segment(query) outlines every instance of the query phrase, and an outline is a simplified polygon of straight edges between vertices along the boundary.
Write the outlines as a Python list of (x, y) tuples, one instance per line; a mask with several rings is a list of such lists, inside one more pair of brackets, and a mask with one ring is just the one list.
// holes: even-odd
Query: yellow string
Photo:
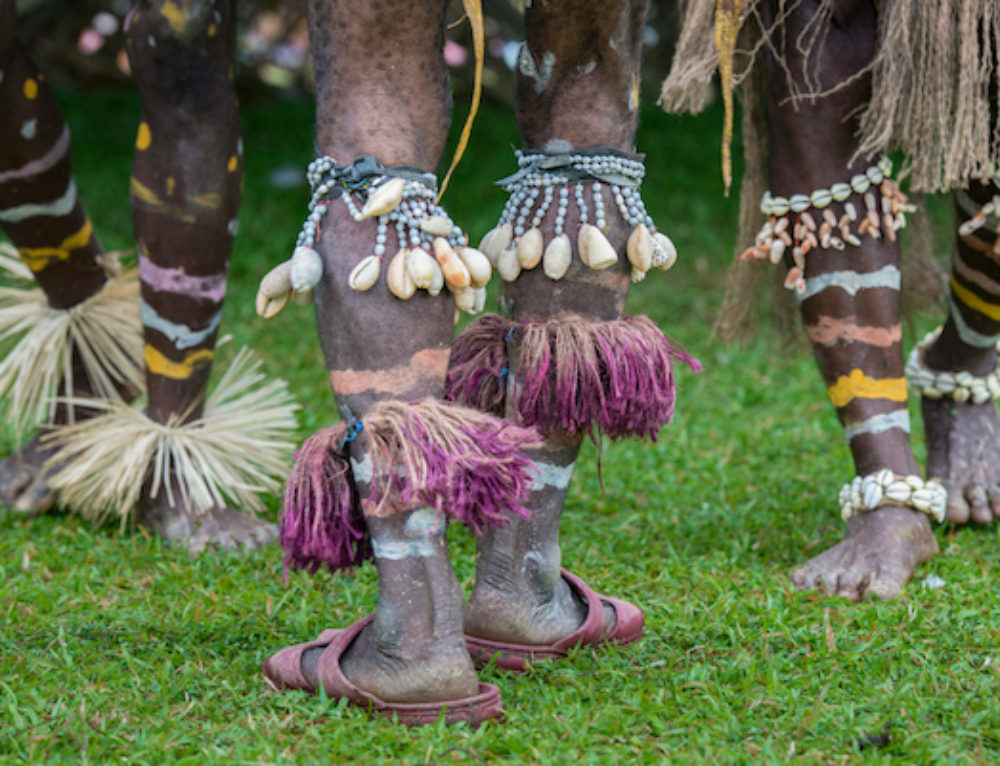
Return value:
[(470, 109), (448, 170), (444, 177), (436, 201), (440, 201), (448, 185), (450, 178), (466, 149), (471, 132), (473, 122), (479, 108), (482, 88), (482, 79), (484, 63), (484, 17), (480, 0), (463, 0), (463, 5), (470, 22), (472, 31), (475, 57), (475, 73), (473, 94)]
[(715, 45), (719, 60), (718, 66), (725, 111), (724, 120), (724, 128), (721, 151), (722, 155), (722, 170), (725, 192), (727, 198), (732, 182), (732, 168), (731, 149), (733, 126), (733, 58), (740, 27), (740, 19), (745, 0), (717, 0), (715, 18)]

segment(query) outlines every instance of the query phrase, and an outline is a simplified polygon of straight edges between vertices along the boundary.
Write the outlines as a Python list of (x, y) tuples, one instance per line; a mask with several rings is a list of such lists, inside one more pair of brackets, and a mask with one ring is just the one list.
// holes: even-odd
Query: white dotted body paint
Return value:
[(537, 94), (543, 92), (547, 86), (552, 74), (556, 58), (554, 53), (547, 51), (543, 54), (540, 66), (536, 66), (534, 59), (529, 50), (526, 43), (522, 43), (518, 60), (518, 67), (521, 74), (535, 81), (535, 90)]
[(900, 290), (900, 270), (891, 264), (880, 269), (867, 273), (860, 273), (853, 271), (836, 271), (807, 279), (805, 289), (798, 297), (800, 302), (817, 294), (830, 287), (836, 287), (843, 290), (852, 296), (865, 289), (886, 288)]
[(21, 127), (20, 132), (23, 138), (30, 140), (35, 137), (37, 130), (37, 119), (33, 118), (24, 122)]

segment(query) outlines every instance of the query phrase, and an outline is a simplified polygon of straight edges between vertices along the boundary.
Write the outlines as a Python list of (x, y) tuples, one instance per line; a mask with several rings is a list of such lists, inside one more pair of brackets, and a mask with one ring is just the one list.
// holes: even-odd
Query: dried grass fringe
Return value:
[[(91, 520), (100, 522), (116, 515), (125, 525), (148, 476), (153, 498), (164, 490), (171, 505), (180, 502), (199, 513), (224, 504), (256, 512), (264, 506), (257, 493), (277, 493), (288, 470), (295, 445), (289, 438), (296, 426), (294, 413), (297, 408), (282, 379), (265, 383), (260, 361), (247, 349), (240, 349), (207, 400), (202, 418), (183, 424), (178, 414), (165, 424), (154, 422), (139, 408), (119, 402), (77, 398), (69, 401), (103, 413), (80, 423), (57, 429), (45, 442), (60, 448), (46, 465), (55, 471), (48, 484), (59, 493), (59, 503)], [(167, 478), (176, 478), (176, 490)]]
[[(16, 247), (0, 242), (0, 269), (14, 285), (0, 286), (0, 343), (10, 346), (0, 365), (0, 393), (6, 404), (5, 421), (13, 426), (18, 441), (27, 429), (51, 421), (55, 411), (55, 397), (61, 392), (71, 395), (74, 390), (73, 358), (75, 354), (81, 362), (94, 395), (103, 399), (120, 400), (119, 390), (141, 391), (144, 387), (143, 342), (139, 302), (139, 285), (136, 268), (123, 273), (105, 263), (110, 279), (97, 293), (69, 309), (50, 308), (42, 289), (25, 284), (34, 280), (32, 274), (19, 258)], [(70, 407), (67, 413), (72, 423), (74, 410)]]

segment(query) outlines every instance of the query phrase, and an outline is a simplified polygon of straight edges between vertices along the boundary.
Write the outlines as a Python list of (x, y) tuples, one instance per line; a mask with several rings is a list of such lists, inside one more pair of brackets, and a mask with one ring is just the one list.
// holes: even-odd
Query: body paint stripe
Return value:
[(541, 461), (532, 461), (534, 473), (531, 491), (537, 491), (549, 487), (564, 491), (569, 485), (574, 469), (574, 462), (564, 466)]
[(93, 233), (93, 225), (88, 217), (80, 230), (67, 237), (58, 247), (20, 248), (19, 252), (26, 265), (34, 272), (44, 269), (52, 259), (67, 260), (72, 252), (87, 245)]
[(983, 272), (974, 269), (964, 262), (957, 250), (952, 261), (952, 267), (963, 279), (994, 295), (1000, 295), (1000, 283), (996, 282)]
[(210, 363), (214, 356), (214, 349), (204, 349), (188, 353), (183, 362), (175, 362), (169, 359), (147, 342), (144, 355), (147, 368), (149, 372), (166, 377), (178, 380), (187, 379), (192, 375), (196, 367), (200, 367)]
[(213, 315), (203, 329), (195, 330), (183, 324), (173, 322), (159, 315), (153, 307), (144, 300), (141, 303), (141, 316), (143, 325), (155, 329), (170, 339), (178, 349), (184, 349), (201, 344), (209, 338), (217, 329), (221, 320), (222, 313), (221, 309)]
[(209, 276), (189, 276), (182, 269), (161, 267), (151, 261), (145, 253), (144, 249), (140, 248), (141, 255), (139, 266), (140, 280), (156, 292), (180, 293), (190, 297), (206, 299), (217, 303), (222, 301), (225, 295), (227, 282), (227, 272)]
[(910, 419), (908, 410), (901, 409), (888, 413), (879, 414), (860, 422), (844, 427), (845, 438), (849, 441), (857, 436), (865, 434), (875, 434), (894, 429), (899, 429), (910, 434)]
[(0, 184), (12, 180), (27, 178), (39, 175), (56, 165), (67, 153), (70, 142), (69, 128), (65, 126), (63, 131), (52, 147), (41, 157), (26, 164), (19, 168), (0, 172)]
[(168, 205), (151, 189), (132, 176), (130, 180), (130, 192), (135, 199), (149, 206), (160, 214), (173, 216), (186, 223), (193, 223), (198, 220), (193, 213), (187, 212), (178, 207)]
[(988, 348), (993, 347), (1000, 338), (1000, 334), (990, 336), (982, 334), (970, 327), (961, 312), (961, 310), (950, 294), (948, 300), (950, 313), (959, 335), (963, 342), (971, 346), (979, 348)]
[(804, 292), (799, 295), (799, 300), (803, 301), (831, 287), (840, 288), (852, 296), (865, 289), (884, 288), (899, 290), (901, 282), (900, 272), (898, 268), (890, 264), (876, 271), (865, 273), (860, 273), (851, 270), (837, 271), (819, 275), (806, 280), (806, 286)]
[(397, 539), (381, 540), (372, 537), (371, 542), (374, 557), (378, 559), (397, 560), (408, 558), (428, 558), (434, 556), (436, 547), (432, 541), (426, 538), (418, 540), (401, 540)]
[(71, 212), (77, 203), (78, 198), (75, 184), (72, 177), (65, 191), (58, 199), (45, 203), (31, 203), (0, 210), (0, 221), (15, 223), (29, 218), (45, 216), (52, 217), (59, 217), (64, 216)]
[(902, 340), (901, 322), (889, 328), (884, 328), (860, 325), (856, 322), (854, 316), (843, 319), (827, 316), (820, 316), (815, 324), (807, 325), (806, 329), (811, 341), (821, 345), (832, 345), (838, 342), (859, 342), (882, 348), (888, 348)]
[(449, 347), (440, 349), (427, 349), (414, 353), (406, 364), (379, 370), (332, 370), (328, 373), (332, 388), (340, 395), (355, 394), (370, 391), (377, 393), (402, 393), (412, 389), (420, 380), (429, 378), (438, 379), (445, 374), (450, 353)]
[(835, 407), (842, 408), (856, 398), (878, 398), (905, 403), (907, 399), (906, 381), (904, 377), (877, 379), (869, 377), (861, 369), (853, 369), (848, 376), (839, 376), (835, 383), (829, 386), (827, 390), (830, 398)]
[(373, 462), (371, 456), (366, 453), (360, 462), (350, 457), (350, 463), (354, 480), (357, 483), (370, 484), (373, 476)]
[(974, 310), (996, 321), (1000, 321), (1000, 305), (992, 304), (984, 300), (958, 282), (954, 275), (952, 275), (950, 281), (952, 291), (955, 297), (965, 305)]

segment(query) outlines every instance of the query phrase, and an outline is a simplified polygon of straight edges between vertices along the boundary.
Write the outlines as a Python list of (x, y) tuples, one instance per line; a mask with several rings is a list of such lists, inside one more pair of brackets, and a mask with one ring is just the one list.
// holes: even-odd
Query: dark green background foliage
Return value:
[[(786, 578), (791, 567), (837, 541), (843, 531), (834, 502), (840, 484), (853, 475), (849, 454), (810, 355), (795, 343), (759, 336), (744, 350), (725, 347), (710, 337), (734, 243), (736, 201), (723, 199), (717, 159), (721, 116), (717, 107), (700, 118), (669, 118), (650, 107), (644, 113), (638, 144), (648, 155), (647, 206), (681, 252), (677, 267), (635, 286), (629, 310), (648, 314), (706, 364), (702, 375), (680, 369), (678, 418), (653, 444), (630, 441), (602, 445), (602, 489), (592, 444), (581, 455), (562, 523), (564, 562), (602, 590), (637, 601), (647, 610), (646, 636), (629, 651), (580, 649), (567, 662), (538, 667), (520, 678), (485, 670), (483, 679), (500, 684), (509, 719), (504, 725), (403, 730), (328, 699), (270, 692), (258, 672), (263, 659), (278, 648), (354, 620), (374, 608), (377, 581), (370, 565), (350, 574), (282, 577), (281, 552), (275, 547), (248, 555), (210, 554), (195, 560), (136, 529), (92, 528), (75, 517), (55, 513), (30, 522), (0, 510), (0, 762), (230, 763), (257, 762), (543, 763), (836, 761), (990, 762), (1000, 754), (1000, 714), (997, 703), (1000, 609), (996, 593), (999, 529), (936, 530), (942, 554), (922, 569), (898, 602), (856, 605), (792, 591)], [(257, 280), (287, 256), (305, 211), (306, 191), (272, 189), (269, 174), (284, 163), (304, 167), (314, 151), (310, 104), (252, 103), (244, 109), (246, 188), (222, 330), (258, 350), (270, 374), (285, 377), (300, 402), (299, 439), (336, 418), (309, 310), (292, 307), (268, 323), (253, 314)], [(127, 189), (138, 102), (128, 91), (62, 94), (73, 135), (79, 188), (107, 248), (131, 248)], [(504, 199), (490, 181), (511, 172), (518, 137), (508, 109), (487, 103), (444, 204), (476, 240), (493, 225)], [(451, 529), (452, 551), (459, 578), (467, 588), (473, 579), (473, 541), (464, 529)], [(889, 726), (889, 743), (859, 752), (857, 742)], [(927, 315), (907, 329), (907, 347), (938, 318)], [(937, 590), (921, 586), (932, 572), (946, 583)], [(915, 442), (920, 443), (919, 410), (913, 409)], [(937, 218), (947, 224), (947, 206), (938, 201)]]

